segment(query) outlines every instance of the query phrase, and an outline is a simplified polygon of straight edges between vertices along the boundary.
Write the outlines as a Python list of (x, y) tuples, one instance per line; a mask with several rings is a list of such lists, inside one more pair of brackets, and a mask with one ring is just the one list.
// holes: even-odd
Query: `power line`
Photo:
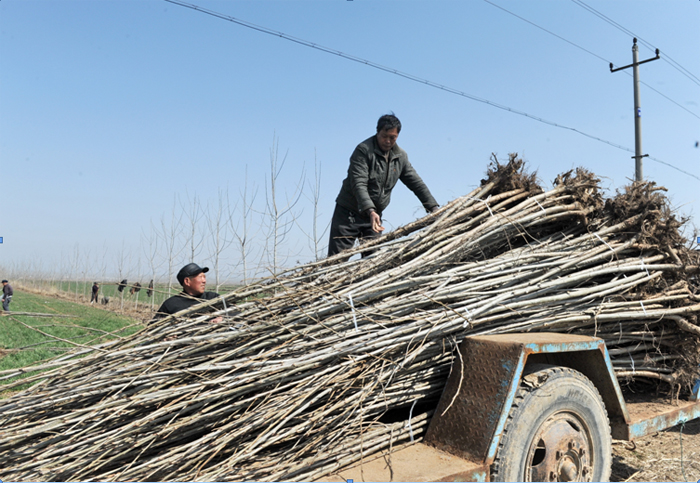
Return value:
[[(629, 36), (638, 39), (640, 43), (654, 51), (657, 49), (654, 46), (637, 35), (633, 32), (586, 4), (581, 0), (573, 0), (571, 1), (608, 23), (612, 25)], [(662, 59), (667, 61), (670, 65), (700, 87), (700, 78), (699, 78), (687, 69), (674, 60), (665, 52)]]
[[(606, 65), (611, 64), (612, 62), (593, 52), (535, 23), (503, 7), (496, 4), (489, 0), (483, 0), (487, 3), (521, 20), (555, 37), (579, 49), (592, 56), (604, 61)], [(664, 98), (687, 112), (700, 120), (700, 116), (681, 104), (662, 93), (650, 85), (643, 81), (639, 82), (644, 85)], [(631, 77), (632, 73), (626, 72), (624, 73)]]
[[(670, 98), (653, 87), (647, 83), (643, 81), (638, 81), (642, 84), (648, 88), (677, 106), (678, 107), (684, 110), (696, 118), (700, 119), (700, 116), (674, 100)], [(625, 72), (629, 76), (633, 76), (629, 72)], [(663, 56), (661, 59), (663, 60)]]
[(555, 33), (540, 26), (529, 20), (510, 11), (505, 8), (494, 3), (488, 0), (483, 1), (517, 18), (547, 33), (577, 48), (603, 61), (608, 65), (610, 61), (598, 55), (593, 52), (588, 50), (581, 46)]
[[(700, 181), (700, 177), (677, 167), (659, 159), (652, 156), (647, 156), (647, 159), (649, 159), (669, 167), (678, 171), (686, 175), (696, 179)], [(633, 151), (631, 150), (627, 150), (631, 152)]]
[[(540, 122), (551, 126), (571, 131), (592, 139), (619, 149), (633, 153), (633, 150), (612, 142), (587, 133), (575, 128), (557, 123), (489, 100), (475, 96), (453, 88), (446, 86), (364, 59), (302, 39), (298, 38), (227, 15), (178, 0), (164, 0), (167, 2), (197, 11), (264, 33), (285, 39), (299, 44), (308, 47), (362, 64), (423, 84), (478, 102)], [(700, 177), (684, 171), (668, 163), (649, 157), (649, 159), (659, 162), (690, 176), (700, 181)]]

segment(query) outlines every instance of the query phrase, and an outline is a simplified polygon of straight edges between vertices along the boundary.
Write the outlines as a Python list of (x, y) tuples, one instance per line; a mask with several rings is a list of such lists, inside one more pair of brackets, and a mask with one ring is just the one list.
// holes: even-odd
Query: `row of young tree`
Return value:
[(147, 284), (153, 279), (169, 294), (179, 289), (175, 277), (180, 268), (190, 262), (209, 266), (208, 287), (217, 291), (226, 285), (246, 284), (254, 279), (271, 275), (294, 264), (322, 257), (325, 253), (330, 215), (329, 211), (320, 219), (321, 164), (314, 158), (313, 173), (306, 170), (291, 174), (284, 172), (288, 154), (280, 155), (278, 139), (274, 138), (270, 153), (269, 167), (264, 183), (249, 182), (247, 166), (240, 186), (233, 192), (228, 188), (219, 188), (216, 194), (205, 200), (198, 194), (175, 195), (170, 209), (151, 222), (149, 227), (141, 230), (138, 247), (122, 241), (121, 247), (115, 251), (105, 247), (99, 250), (82, 247), (77, 242), (70, 253), (62, 255), (59, 261), (46, 264), (37, 256), (31, 260), (0, 267), (6, 276), (23, 283), (68, 283), (68, 289), (87, 297), (92, 281), (115, 284), (124, 279)]

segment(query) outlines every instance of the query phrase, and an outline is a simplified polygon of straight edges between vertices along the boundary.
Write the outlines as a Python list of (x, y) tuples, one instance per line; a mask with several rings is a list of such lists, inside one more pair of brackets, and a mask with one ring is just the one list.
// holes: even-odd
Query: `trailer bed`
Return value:
[(422, 443), (416, 443), (404, 447), (392, 453), (369, 459), (361, 463), (344, 468), (318, 481), (333, 482), (344, 482), (348, 481), (359, 482), (381, 481), (386, 482), (471, 481), (487, 481), (487, 468), (482, 464), (478, 464), (449, 454)]
[(700, 417), (700, 401), (695, 400), (691, 401), (680, 400), (672, 402), (667, 398), (661, 398), (640, 394), (633, 395), (625, 393), (625, 405), (630, 421), (626, 428), (613, 428), (613, 437), (617, 439), (631, 440), (665, 430), (683, 422), (692, 420)]

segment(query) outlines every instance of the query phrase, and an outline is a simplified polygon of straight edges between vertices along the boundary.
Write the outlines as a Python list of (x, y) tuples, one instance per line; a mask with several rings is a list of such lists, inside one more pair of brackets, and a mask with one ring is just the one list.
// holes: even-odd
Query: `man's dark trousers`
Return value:
[(350, 210), (336, 203), (335, 210), (332, 219), (330, 231), (330, 239), (328, 251), (328, 256), (334, 255), (345, 249), (352, 248), (356, 239), (362, 239), (375, 238), (381, 235), (373, 230), (370, 218), (369, 217)]

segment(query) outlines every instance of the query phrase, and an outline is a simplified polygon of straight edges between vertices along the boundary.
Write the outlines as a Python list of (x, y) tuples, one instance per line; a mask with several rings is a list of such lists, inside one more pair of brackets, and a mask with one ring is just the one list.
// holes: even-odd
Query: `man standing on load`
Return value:
[(390, 202), (391, 191), (400, 179), (420, 200), (427, 212), (434, 212), (439, 206), (427, 187), (410, 163), (406, 152), (397, 145), (396, 141), (401, 130), (401, 123), (395, 115), (389, 114), (379, 118), (375, 135), (360, 143), (355, 149), (351, 157), (348, 172), (336, 201), (336, 205), (331, 224), (328, 256), (335, 255), (341, 251), (352, 247), (357, 239), (378, 237), (384, 229), (382, 225), (382, 214)]

